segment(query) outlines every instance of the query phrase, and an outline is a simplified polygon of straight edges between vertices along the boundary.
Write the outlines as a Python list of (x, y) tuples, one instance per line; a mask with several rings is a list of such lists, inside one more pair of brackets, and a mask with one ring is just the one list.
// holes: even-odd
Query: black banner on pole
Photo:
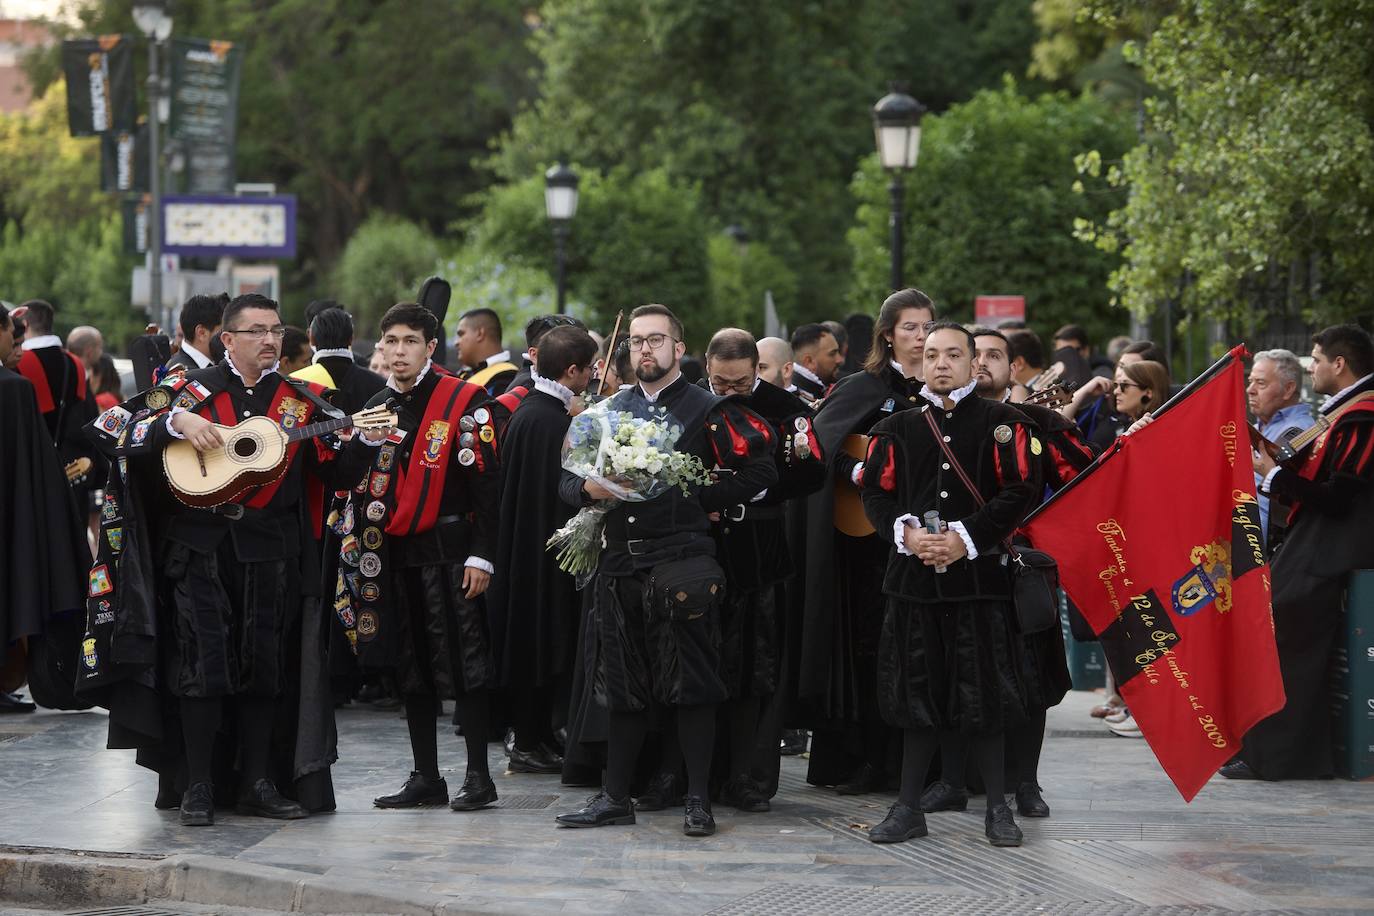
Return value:
[(183, 141), (186, 158), (187, 193), (233, 193), (235, 182), (236, 113), (243, 51), (231, 42), (178, 38), (171, 41), (171, 107), (169, 132), (172, 138)]
[(92, 136), (114, 131), (134, 130), (136, 119), (132, 42), (117, 34), (91, 39), (63, 41), (61, 58), (67, 91), (69, 129), (72, 136)]
[(122, 204), (124, 251), (129, 254), (141, 255), (146, 253), (149, 247), (149, 221), (152, 216), (152, 205), (151, 196), (147, 194), (141, 194), (124, 199)]
[(101, 189), (105, 191), (126, 192), (144, 192), (149, 190), (149, 141), (147, 124), (145, 120), (133, 131), (110, 132), (101, 136)]

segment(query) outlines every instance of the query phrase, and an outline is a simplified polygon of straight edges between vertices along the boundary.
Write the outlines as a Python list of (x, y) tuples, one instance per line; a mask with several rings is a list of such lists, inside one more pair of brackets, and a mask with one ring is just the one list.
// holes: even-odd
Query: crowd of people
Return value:
[[(498, 802), (487, 745), (504, 737), (511, 773), (560, 773), (564, 783), (596, 789), (582, 809), (557, 815), (564, 828), (634, 824), (636, 812), (682, 807), (685, 835), (714, 834), (713, 804), (766, 813), (778, 788), (781, 756), (809, 751), (808, 782), (847, 795), (896, 791), (896, 801), (869, 837), (897, 843), (927, 834), (926, 813), (966, 809), (971, 795), (986, 795), (985, 834), (994, 846), (1021, 845), (1016, 817), (1049, 817), (1038, 774), (1047, 713), (1071, 688), (1062, 629), (1019, 627), (1007, 560), (1022, 519), (1177, 393), (1166, 353), (1149, 340), (1113, 339), (1100, 357), (1080, 326), (1059, 328), (1049, 349), (1026, 326), (974, 327), (943, 319), (921, 290), (900, 289), (872, 315), (801, 325), (787, 339), (718, 328), (699, 359), (688, 355), (684, 319), (662, 304), (636, 307), (615, 337), (602, 337), (567, 315), (540, 316), (524, 327), (524, 350), (511, 350), (499, 314), (485, 308), (461, 315), (445, 367), (440, 318), (418, 303), (398, 303), (382, 316), (375, 347), (362, 346), (346, 306), (327, 299), (309, 305), (304, 330), (285, 325), (277, 302), (257, 294), (192, 297), (149, 380), (125, 391), (95, 327), (55, 336), (53, 307), (38, 299), (0, 315), (0, 400), (4, 406), (6, 615), (0, 621), (0, 710), (32, 710), (16, 692), (26, 679), (43, 705), (110, 709), (109, 747), (131, 749), (160, 776), (155, 803), (189, 826), (213, 824), (218, 805), (267, 818), (298, 818), (335, 808), (330, 769), (349, 760), (334, 731), (335, 707), (379, 695), (405, 711), (414, 765), (374, 805), (478, 811)], [(1374, 348), (1366, 331), (1346, 324), (1315, 335), (1310, 373), (1321, 411), (1305, 406), (1301, 359), (1282, 349), (1256, 353), (1246, 393), (1258, 432), (1254, 474), (1273, 562), (1275, 628), (1289, 705), (1253, 730), (1223, 776), (1275, 779), (1332, 775), (1324, 672), (1337, 635), (1344, 573), (1369, 564), (1360, 511), (1374, 496)], [(574, 416), (607, 398), (616, 412), (660, 411), (682, 432), (672, 447), (709, 469), (709, 480), (637, 502), (564, 466), (564, 443)], [(605, 509), (601, 552), (589, 576), (568, 574), (545, 544), (581, 508)], [(466, 749), (464, 781), (452, 792), (440, 769), (439, 721), (448, 698)], [(1139, 737), (1139, 729), (1109, 683), (1099, 715), (1117, 735)], [(281, 458), (264, 470), (254, 463), (274, 444), (234, 429), (266, 416), (281, 432)], [(208, 496), (179, 478), (233, 473)], [(1304, 430), (1316, 423), (1324, 433), (1307, 451)], [(1095, 638), (1075, 613), (1073, 637)]]

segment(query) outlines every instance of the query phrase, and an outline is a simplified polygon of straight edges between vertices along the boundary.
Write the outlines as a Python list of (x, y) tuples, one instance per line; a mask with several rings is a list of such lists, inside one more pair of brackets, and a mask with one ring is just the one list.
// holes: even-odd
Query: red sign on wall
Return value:
[(975, 298), (975, 321), (980, 324), (995, 324), (1001, 320), (1014, 319), (1024, 321), (1026, 316), (1024, 295), (980, 295)]

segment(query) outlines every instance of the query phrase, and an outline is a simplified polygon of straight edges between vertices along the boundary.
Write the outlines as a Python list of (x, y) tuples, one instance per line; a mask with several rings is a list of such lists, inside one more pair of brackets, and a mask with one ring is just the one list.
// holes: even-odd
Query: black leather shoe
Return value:
[(798, 756), (806, 752), (808, 743), (808, 733), (803, 730), (785, 730), (781, 740), (780, 752), (781, 756)]
[(688, 796), (685, 800), (683, 831), (684, 835), (694, 837), (712, 836), (716, 831), (716, 825), (706, 800), (698, 796)]
[(866, 763), (845, 783), (836, 786), (837, 793), (841, 795), (859, 795), (868, 794), (880, 790), (882, 778), (881, 774), (873, 765)]
[(0, 691), (0, 714), (9, 713), (30, 713), (35, 711), (37, 707), (35, 703), (31, 702), (16, 694)]
[(406, 782), (398, 793), (375, 798), (374, 805), (380, 808), (403, 808), (444, 805), (449, 799), (446, 781), (441, 777), (437, 779), (431, 779), (413, 770)]
[(572, 813), (556, 816), (558, 826), (574, 828), (595, 827), (621, 825), (631, 825), (635, 823), (635, 803), (627, 796), (622, 799), (614, 799), (603, 790), (590, 798), (582, 809)]
[(759, 813), (771, 811), (771, 803), (748, 777), (739, 776), (724, 785), (720, 791), (720, 801), (742, 812)]
[(468, 811), (477, 810), (491, 806), (499, 799), (493, 781), (489, 778), (484, 778), (468, 773), (459, 792), (455, 794), (450, 805), (451, 809), (455, 811)]
[(517, 747), (512, 748), (509, 757), (508, 771), (514, 773), (527, 773), (538, 774), (561, 773), (563, 762), (561, 757), (550, 754), (544, 747), (542, 746), (534, 750), (524, 751)]
[(214, 806), (213, 791), (209, 783), (192, 784), (183, 795), (180, 804), (180, 823), (184, 826), (209, 826), (214, 824)]
[(985, 816), (985, 834), (993, 847), (1018, 847), (1022, 845), (1023, 835), (1021, 830), (1016, 824), (1010, 807), (1005, 804), (1000, 804), (989, 808)]
[(300, 804), (284, 797), (270, 780), (263, 777), (255, 781), (248, 792), (240, 794), (235, 807), (236, 814), (286, 820), (306, 818), (310, 816), (310, 812)]
[(899, 801), (891, 806), (884, 820), (870, 829), (869, 836), (870, 841), (876, 843), (899, 843), (913, 838), (926, 836), (928, 832), (924, 813)]
[(1015, 795), (1018, 815), (1027, 817), (1044, 818), (1050, 816), (1050, 808), (1041, 795), (1040, 787), (1036, 784), (1031, 782), (1026, 782), (1019, 785), (1016, 790)]
[(963, 787), (957, 788), (942, 780), (938, 780), (927, 788), (921, 796), (920, 801), (920, 806), (923, 812), (928, 813), (943, 811), (966, 811), (969, 799), (967, 791)]
[(1255, 780), (1261, 778), (1244, 760), (1236, 759), (1219, 768), (1219, 773), (1225, 778), (1235, 780)]
[(643, 793), (636, 799), (635, 809), (639, 811), (653, 812), (684, 804), (682, 792), (678, 790), (676, 777), (671, 774), (661, 773), (651, 778)]

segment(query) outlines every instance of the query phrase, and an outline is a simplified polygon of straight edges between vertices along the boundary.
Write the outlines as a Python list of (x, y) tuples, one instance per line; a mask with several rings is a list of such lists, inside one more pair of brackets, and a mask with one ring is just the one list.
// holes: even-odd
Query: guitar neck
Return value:
[(347, 416), (341, 418), (325, 420), (300, 427), (293, 428), (287, 432), (287, 438), (290, 443), (319, 436), (353, 425), (354, 421), (353, 417)]

